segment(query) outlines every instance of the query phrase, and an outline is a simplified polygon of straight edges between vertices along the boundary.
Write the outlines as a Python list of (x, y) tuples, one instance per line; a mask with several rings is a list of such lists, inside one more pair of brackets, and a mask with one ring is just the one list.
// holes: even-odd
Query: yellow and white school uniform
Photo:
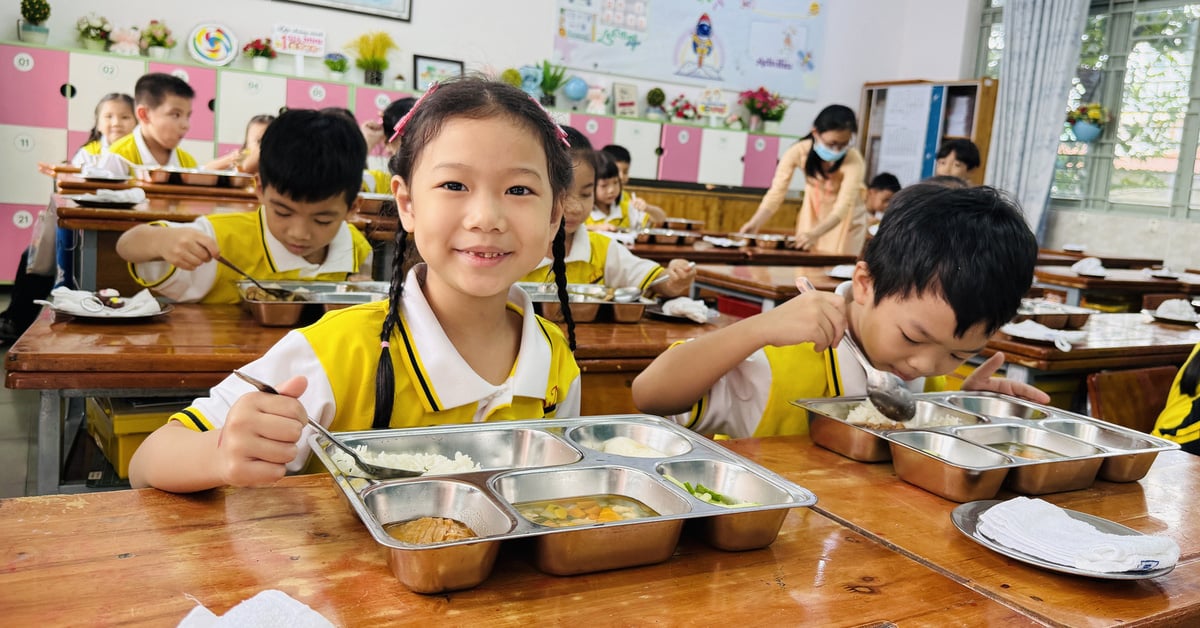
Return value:
[(364, 192), (380, 194), (391, 194), (390, 184), (392, 175), (389, 172), (371, 169), (364, 169), (362, 177), (363, 181), (361, 189)]
[[(808, 434), (808, 411), (789, 403), (797, 399), (866, 395), (866, 372), (842, 341), (838, 346), (820, 353), (814, 352), (812, 342), (780, 347), (768, 346), (756, 351), (719, 379), (709, 391), (686, 413), (667, 417), (680, 424), (706, 435), (722, 434), (734, 438)], [(905, 385), (913, 392), (944, 390), (946, 378), (939, 376), (908, 381)], [(851, 283), (846, 281), (835, 291), (841, 296), (849, 294)]]
[[(189, 223), (159, 221), (150, 224), (165, 228), (188, 228), (200, 231), (216, 241), (222, 256), (257, 279), (286, 280), (342, 281), (362, 268), (370, 268), (371, 245), (355, 227), (344, 222), (328, 246), (325, 258), (320, 264), (312, 263), (290, 251), (270, 233), (265, 222), (264, 210), (260, 207), (258, 211), (203, 216)], [(164, 261), (129, 264), (130, 273), (138, 283), (177, 302), (224, 303), (239, 303), (240, 295), (236, 284), (245, 278), (213, 260), (190, 271), (179, 269)]]
[(1157, 419), (1152, 435), (1167, 439), (1187, 446), (1191, 451), (1200, 443), (1200, 395), (1185, 395), (1180, 389), (1180, 381), (1187, 366), (1194, 360), (1200, 359), (1200, 344), (1197, 344), (1189, 358), (1180, 369), (1171, 387), (1165, 407)]
[[(572, 238), (570, 251), (565, 258), (566, 271), (568, 283), (607, 285), (611, 287), (639, 287), (644, 291), (666, 270), (656, 262), (636, 256), (620, 243), (605, 235), (585, 229), (579, 229), (568, 237)], [(552, 258), (544, 258), (536, 269), (523, 277), (523, 281), (543, 283), (549, 281), (552, 271)]]
[(110, 144), (105, 136), (101, 135), (99, 139), (85, 143), (76, 153), (71, 160), (71, 165), (81, 168), (88, 166), (94, 166), (103, 152), (109, 148)]
[(620, 229), (636, 228), (640, 229), (647, 226), (649, 217), (645, 214), (631, 209), (631, 196), (629, 192), (623, 190), (619, 198), (606, 210), (595, 206), (585, 220), (585, 226), (589, 226), (608, 223)]
[[(506, 420), (578, 416), (580, 405), (580, 372), (561, 329), (534, 314), (530, 297), (518, 287), (510, 288), (508, 308), (522, 316), (522, 336), (517, 358), (508, 380), (496, 386), (482, 379), (459, 355), (430, 308), (421, 289), (426, 269), (422, 263), (408, 273), (403, 293), (401, 319), (389, 342), (396, 382), (390, 428)], [(307, 377), (308, 387), (299, 398), (309, 415), (334, 431), (358, 431), (372, 429), (376, 373), (380, 351), (379, 333), (389, 305), (382, 301), (330, 312), (312, 326), (290, 332), (262, 357), (239, 370), (274, 385), (300, 374)], [(193, 405), (170, 417), (193, 430), (206, 431), (222, 427), (231, 404), (253, 388), (236, 377), (229, 377), (212, 389), (209, 397), (197, 399)], [(312, 428), (306, 427), (299, 443), (301, 452), (288, 466), (289, 471), (299, 471), (308, 456), (307, 436)]]
[(131, 175), (131, 165), (169, 166), (187, 168), (197, 168), (197, 163), (193, 156), (177, 147), (171, 151), (171, 156), (166, 164), (161, 164), (156, 160), (146, 144), (139, 125), (128, 135), (112, 143), (97, 159), (96, 166), (120, 175)]

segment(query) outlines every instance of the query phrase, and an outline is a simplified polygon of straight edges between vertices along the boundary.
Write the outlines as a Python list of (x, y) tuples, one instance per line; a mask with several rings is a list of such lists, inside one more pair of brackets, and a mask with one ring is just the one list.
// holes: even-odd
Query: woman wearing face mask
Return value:
[(815, 249), (823, 252), (859, 255), (865, 239), (867, 217), (863, 201), (864, 189), (864, 162), (861, 154), (849, 145), (857, 129), (855, 113), (843, 105), (831, 105), (822, 110), (815, 119), (810, 134), (793, 145), (781, 158), (771, 185), (754, 215), (739, 231), (753, 234), (776, 213), (782, 202), (796, 169), (803, 170), (805, 178), (805, 190), (801, 209), (797, 217), (794, 247), (802, 249)]

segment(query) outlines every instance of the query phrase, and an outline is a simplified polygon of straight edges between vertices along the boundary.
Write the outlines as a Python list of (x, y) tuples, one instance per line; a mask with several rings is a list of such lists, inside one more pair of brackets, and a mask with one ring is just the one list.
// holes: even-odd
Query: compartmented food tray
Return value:
[(639, 230), (635, 237), (637, 243), (688, 245), (692, 244), (703, 235), (696, 230), (665, 229), (655, 228)]
[[(640, 296), (632, 302), (621, 302), (614, 299), (614, 290), (604, 286), (589, 284), (568, 284), (571, 313), (574, 323), (587, 323), (601, 320), (628, 323), (638, 322), (642, 318), (647, 305), (653, 305), (655, 301)], [(558, 322), (563, 320), (561, 304), (558, 297), (557, 287), (554, 283), (518, 282), (518, 286), (529, 294), (539, 314), (550, 320)]]
[(1179, 444), (1090, 417), (996, 393), (964, 391), (916, 394), (917, 414), (908, 425), (867, 417), (872, 413), (859, 409), (866, 397), (798, 400), (793, 403), (809, 411), (810, 434), (814, 443), (860, 462), (892, 461), (898, 477), (945, 498), (961, 502), (993, 498), (1003, 485), (1018, 493), (1032, 495), (1083, 489), (1098, 479), (1115, 482), (1132, 482), (1144, 477), (1160, 451), (1179, 448)]
[(706, 223), (704, 220), (667, 217), (663, 223), (668, 230), (687, 231), (701, 231)]
[(251, 314), (257, 323), (264, 326), (283, 326), (288, 327), (314, 321), (326, 312), (358, 304), (387, 299), (387, 286), (382, 282), (331, 282), (309, 281), (263, 281), (263, 286), (267, 288), (278, 288), (295, 292), (301, 298), (290, 301), (277, 299), (259, 293), (257, 288), (251, 281), (239, 281), (237, 284), (243, 305)]
[[(809, 491), (687, 429), (655, 416), (624, 415), (504, 422), (341, 433), (343, 441), (373, 454), (438, 454), (454, 460), (462, 453), (479, 465), (478, 469), (379, 482), (358, 477), (352, 461), (318, 435), (309, 437), (315, 453), (330, 472), (343, 495), (379, 545), (385, 549), (393, 574), (412, 591), (430, 593), (476, 586), (489, 576), (500, 542), (529, 538), (534, 544), (538, 569), (554, 575), (570, 575), (663, 562), (671, 557), (687, 519), (701, 519), (704, 538), (711, 546), (731, 552), (765, 547), (774, 541), (789, 509), (814, 505), (816, 497)], [(430, 526), (449, 526), (446, 535), (416, 536)], [(735, 506), (718, 505), (722, 496), (746, 503)], [(455, 523), (466, 526), (471, 536), (464, 539)]]
[(1023, 299), (1016, 315), (1013, 319), (1013, 323), (1028, 320), (1032, 320), (1050, 328), (1059, 329), (1078, 329), (1084, 326), (1095, 311), (1087, 308), (1065, 305), (1041, 299)]
[(253, 175), (226, 171), (206, 170), (195, 168), (186, 168), (171, 166), (133, 166), (138, 180), (153, 183), (217, 187), (244, 188), (252, 186), (254, 182)]

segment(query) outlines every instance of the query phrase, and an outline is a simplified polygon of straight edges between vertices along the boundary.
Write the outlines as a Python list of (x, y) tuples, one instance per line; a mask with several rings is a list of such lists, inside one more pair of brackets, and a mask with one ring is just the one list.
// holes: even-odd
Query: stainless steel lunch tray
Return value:
[[(572, 316), (574, 323), (590, 323), (598, 320), (625, 323), (635, 323), (641, 319), (647, 305), (654, 305), (654, 300), (642, 297), (636, 301), (624, 303), (605, 298), (608, 289), (604, 286), (592, 284), (568, 284), (568, 292)], [(563, 320), (561, 304), (558, 298), (557, 287), (554, 283), (518, 282), (517, 286), (524, 290), (530, 297), (540, 315), (552, 321), (559, 322)]]
[[(1003, 484), (1019, 494), (1041, 494), (1081, 489), (1090, 486), (1096, 478), (1114, 482), (1132, 482), (1145, 476), (1159, 452), (1179, 448), (1179, 444), (1083, 415), (997, 393), (969, 391), (915, 394), (918, 403), (979, 419), (970, 424), (953, 426), (875, 429), (847, 423), (846, 414), (867, 398), (853, 397), (798, 400), (792, 403), (809, 411), (810, 436), (816, 444), (856, 460), (867, 462), (893, 461), (898, 477), (943, 497), (962, 502), (993, 498)], [(1060, 455), (1049, 460), (1024, 457), (1008, 452), (1009, 447), (1034, 446)]]
[[(537, 568), (554, 575), (569, 575), (662, 562), (672, 555), (686, 519), (702, 519), (706, 542), (719, 549), (737, 551), (765, 547), (774, 541), (789, 509), (816, 504), (813, 493), (702, 436), (664, 419), (639, 414), (454, 425), (339, 433), (348, 445), (395, 453), (437, 453), (452, 458), (460, 451), (481, 465), (480, 471), (381, 481), (362, 479), (334, 460), (336, 450), (317, 434), (308, 438), (311, 446), (376, 542), (387, 550), (394, 575), (410, 588), (423, 594), (474, 586), (488, 577), (498, 542), (529, 537), (535, 543)], [(519, 514), (513, 503), (594, 495), (613, 494), (636, 498), (660, 514), (654, 517), (560, 528), (534, 524)], [(479, 536), (471, 539), (415, 546), (390, 537), (384, 525), (428, 516), (450, 517), (469, 525)], [(705, 502), (664, 478), (664, 474), (760, 505), (727, 508)], [(668, 455), (644, 459), (594, 450), (607, 439), (623, 435)]]
[(636, 232), (635, 240), (637, 243), (658, 244), (691, 245), (703, 235), (697, 230), (649, 228)]
[(313, 281), (263, 281), (263, 286), (304, 292), (306, 298), (302, 301), (274, 301), (245, 299), (246, 290), (254, 285), (251, 281), (238, 281), (237, 286), (243, 298), (242, 303), (259, 325), (291, 327), (314, 321), (326, 312), (351, 306), (386, 299), (388, 288), (385, 282), (335, 282)]
[(245, 188), (251, 187), (255, 184), (253, 175), (228, 171), (207, 170), (196, 168), (187, 168), (171, 166), (155, 166), (135, 165), (134, 170), (138, 179), (146, 182), (155, 183), (212, 187)]

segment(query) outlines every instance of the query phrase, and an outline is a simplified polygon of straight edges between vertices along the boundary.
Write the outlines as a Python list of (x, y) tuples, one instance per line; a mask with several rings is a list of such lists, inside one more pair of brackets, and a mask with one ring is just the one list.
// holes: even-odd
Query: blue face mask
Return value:
[(844, 148), (839, 151), (835, 151), (826, 146), (814, 137), (813, 149), (819, 158), (827, 162), (833, 162), (839, 160), (846, 154), (848, 147)]

